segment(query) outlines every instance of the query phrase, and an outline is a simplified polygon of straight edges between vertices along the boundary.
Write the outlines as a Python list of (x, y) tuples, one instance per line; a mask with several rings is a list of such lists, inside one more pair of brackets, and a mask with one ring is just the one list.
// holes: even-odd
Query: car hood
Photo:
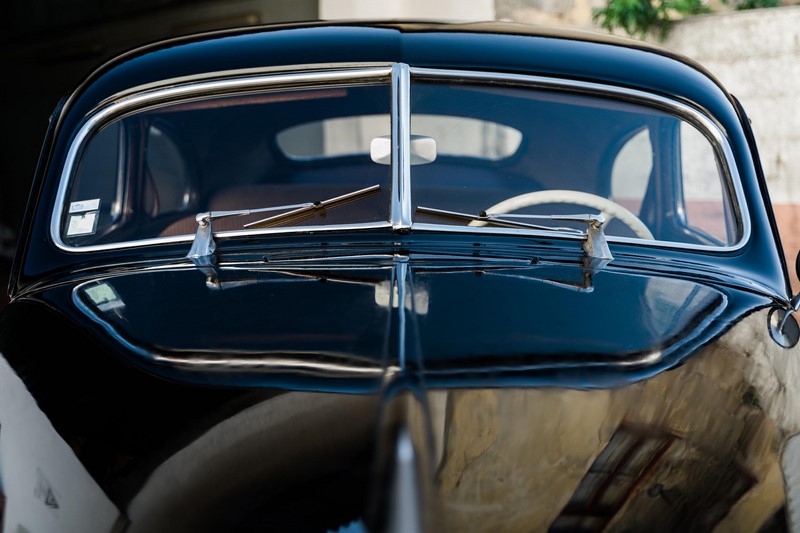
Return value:
[(602, 386), (639, 379), (676, 364), (723, 330), (753, 304), (735, 305), (737, 294), (689, 278), (628, 269), (594, 268), (578, 263), (516, 261), (444, 261), (412, 256), (382, 256), (356, 260), (229, 264), (206, 270), (188, 266), (134, 271), (72, 286), (71, 301), (98, 334), (132, 362), (169, 378), (193, 382), (353, 391), (378, 387), (390, 376), (423, 379), (431, 385), (460, 386), (497, 380), (506, 384)]
[[(767, 334), (769, 298), (710, 271), (688, 270), (621, 258), (595, 267), (578, 261), (375, 254), (348, 258), (223, 262), (203, 269), (189, 264), (141, 267), (52, 286), (10, 304), (18, 323), (48, 324), (48, 332), (26, 339), (23, 351), (5, 343), (4, 354), (32, 396), (65, 443), (63, 456), (28, 452), (29, 437), (4, 424), (4, 438), (14, 440), (22, 458), (54, 477), (53, 463), (79, 460), (117, 509), (129, 532), (289, 529), (286, 524), (322, 531), (418, 531), (424, 521), (430, 531), (565, 529), (578, 519), (639, 529), (687, 530), (689, 524), (717, 524), (739, 500), (763, 510), (776, 509), (783, 491), (760, 491), (777, 459), (779, 428), (796, 428), (795, 403), (775, 381), (787, 356)], [(74, 484), (53, 477), (59, 499)], [(54, 337), (71, 350), (52, 350)], [(94, 524), (94, 507), (82, 518)]]

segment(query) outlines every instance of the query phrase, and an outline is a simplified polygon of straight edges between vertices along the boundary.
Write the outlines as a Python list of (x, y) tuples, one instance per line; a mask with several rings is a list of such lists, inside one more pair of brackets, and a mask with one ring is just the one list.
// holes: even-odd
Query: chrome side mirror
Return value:
[[(789, 309), (776, 308), (771, 311), (769, 315), (769, 327), (772, 338), (780, 345), (785, 348), (791, 348), (795, 346), (800, 338), (800, 328), (794, 315), (800, 310), (800, 292), (792, 297)], [(800, 278), (800, 252), (799, 250), (795, 263), (795, 271)]]

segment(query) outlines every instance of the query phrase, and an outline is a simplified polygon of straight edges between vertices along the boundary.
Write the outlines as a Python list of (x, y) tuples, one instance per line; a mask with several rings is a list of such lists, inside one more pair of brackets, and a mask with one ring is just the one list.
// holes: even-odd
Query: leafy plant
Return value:
[(756, 9), (761, 8), (778, 7), (781, 5), (780, 0), (732, 0), (723, 0), (723, 3), (728, 4), (733, 2), (735, 9), (739, 10)]
[[(706, 13), (710, 11), (704, 4), (702, 0), (608, 0), (605, 8), (595, 8), (592, 15), (593, 21), (609, 31), (621, 29), (630, 36), (638, 36), (642, 38), (654, 33), (663, 40), (668, 34), (672, 20), (677, 16), (682, 16)], [(748, 1), (760, 1), (758, 0), (744, 0)]]
[[(595, 8), (592, 15), (593, 21), (609, 31), (620, 29), (630, 36), (636, 36), (644, 38), (652, 34), (656, 34), (661, 41), (667, 36), (673, 20), (679, 17), (707, 13), (711, 11), (705, 4), (703, 0), (608, 0), (605, 8)], [(731, 5), (737, 10), (777, 7), (781, 5), (781, 0), (721, 0), (724, 4)]]

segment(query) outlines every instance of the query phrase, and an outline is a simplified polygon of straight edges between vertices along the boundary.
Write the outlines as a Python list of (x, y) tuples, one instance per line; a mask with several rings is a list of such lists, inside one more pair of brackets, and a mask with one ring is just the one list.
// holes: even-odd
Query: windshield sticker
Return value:
[(85, 213), (69, 216), (69, 222), (67, 230), (67, 235), (70, 236), (93, 234), (96, 229), (98, 211), (91, 211)]
[(82, 201), (75, 201), (70, 203), (69, 213), (77, 213), (89, 211), (95, 211), (99, 210), (100, 203), (100, 199), (100, 198)]

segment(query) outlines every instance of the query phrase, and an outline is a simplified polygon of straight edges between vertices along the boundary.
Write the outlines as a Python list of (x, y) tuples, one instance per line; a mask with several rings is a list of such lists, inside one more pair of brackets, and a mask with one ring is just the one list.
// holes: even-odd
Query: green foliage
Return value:
[(778, 7), (781, 5), (780, 0), (732, 0), (723, 0), (725, 4), (733, 3), (735, 9), (739, 10), (756, 9), (761, 8)]
[[(703, 0), (608, 0), (605, 8), (595, 8), (592, 15), (593, 21), (609, 31), (620, 29), (630, 36), (637, 36), (642, 38), (655, 34), (662, 41), (668, 34), (673, 19), (680, 17), (711, 12)], [(738, 10), (777, 7), (781, 5), (781, 0), (721, 0), (724, 4), (731, 5)]]
[[(701, 0), (608, 0), (605, 8), (597, 8), (593, 10), (593, 20), (602, 27), (610, 31), (621, 29), (630, 36), (637, 36), (644, 38), (649, 34), (657, 34), (660, 39), (664, 39), (669, 32), (671, 20), (676, 16), (683, 16), (710, 12)], [(758, 0), (743, 0), (747, 1), (760, 1)]]

